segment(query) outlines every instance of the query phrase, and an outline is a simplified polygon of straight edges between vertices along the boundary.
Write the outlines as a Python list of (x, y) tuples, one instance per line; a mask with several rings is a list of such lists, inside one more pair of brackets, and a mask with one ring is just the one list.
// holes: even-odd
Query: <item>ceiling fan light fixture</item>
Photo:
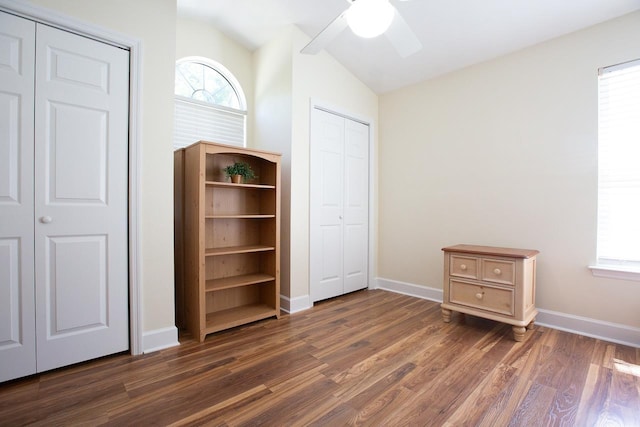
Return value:
[(346, 19), (349, 26), (354, 33), (359, 36), (365, 38), (371, 38), (379, 36), (389, 28), (394, 16), (394, 9), (388, 0), (355, 0), (346, 13)]

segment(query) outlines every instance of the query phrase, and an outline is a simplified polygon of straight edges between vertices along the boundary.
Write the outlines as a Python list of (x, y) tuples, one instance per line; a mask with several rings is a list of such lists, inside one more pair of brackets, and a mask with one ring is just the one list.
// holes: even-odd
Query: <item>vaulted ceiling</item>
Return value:
[[(448, 0), (444, 1), (426, 0), (391, 1), (421, 41), (424, 49), (406, 58), (401, 58), (385, 36), (372, 39), (360, 39), (347, 28), (328, 44), (326, 50), (376, 93), (383, 93), (515, 51), (640, 9), (640, 0)], [(283, 27), (294, 24), (310, 37), (314, 36), (349, 6), (350, 0), (177, 0), (179, 15), (207, 21), (229, 37), (252, 51), (270, 40)]]

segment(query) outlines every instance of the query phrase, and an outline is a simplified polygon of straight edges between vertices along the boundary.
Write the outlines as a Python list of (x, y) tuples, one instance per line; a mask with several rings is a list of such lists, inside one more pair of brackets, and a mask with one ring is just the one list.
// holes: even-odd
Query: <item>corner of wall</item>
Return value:
[(280, 295), (280, 302), (281, 310), (286, 312), (292, 314), (303, 311), (309, 309), (313, 307), (313, 303), (311, 302), (310, 295), (304, 295), (299, 297), (293, 298), (289, 298), (284, 295)]
[(143, 333), (143, 353), (149, 353), (180, 345), (179, 344), (178, 337), (178, 330), (175, 326), (148, 331)]

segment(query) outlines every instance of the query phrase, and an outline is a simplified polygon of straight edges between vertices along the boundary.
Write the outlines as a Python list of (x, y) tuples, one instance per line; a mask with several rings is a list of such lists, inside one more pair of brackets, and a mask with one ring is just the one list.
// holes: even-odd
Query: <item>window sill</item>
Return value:
[(587, 267), (591, 270), (593, 276), (598, 277), (602, 277), (634, 281), (640, 281), (640, 269), (627, 268), (619, 266), (613, 265), (595, 265)]

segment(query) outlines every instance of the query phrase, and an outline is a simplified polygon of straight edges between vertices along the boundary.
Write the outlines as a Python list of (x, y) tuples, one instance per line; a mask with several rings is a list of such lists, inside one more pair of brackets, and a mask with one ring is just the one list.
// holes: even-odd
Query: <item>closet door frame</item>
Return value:
[(0, 10), (27, 19), (122, 48), (129, 50), (130, 55), (129, 70), (129, 146), (128, 151), (129, 173), (128, 179), (129, 205), (128, 221), (129, 239), (128, 245), (129, 253), (129, 318), (130, 350), (133, 355), (144, 353), (143, 342), (141, 298), (141, 256), (140, 213), (141, 130), (139, 119), (141, 115), (141, 85), (142, 45), (141, 40), (123, 35), (83, 21), (77, 20), (61, 14), (53, 13), (49, 10), (41, 7), (14, 0), (0, 0)]
[[(368, 271), (368, 289), (376, 289), (376, 278), (374, 274), (375, 268), (377, 264), (377, 236), (375, 232), (375, 225), (377, 222), (376, 211), (377, 201), (375, 197), (377, 193), (377, 182), (376, 178), (377, 164), (377, 152), (375, 144), (376, 138), (376, 130), (375, 121), (371, 118), (364, 115), (354, 113), (343, 108), (316, 98), (311, 98), (309, 110), (309, 128), (311, 131), (311, 122), (314, 109), (318, 109), (341, 117), (368, 125), (369, 129), (369, 145), (368, 150), (369, 154), (368, 175), (369, 188), (368, 201), (368, 263), (367, 267)], [(309, 302), (313, 305), (311, 297), (311, 289), (309, 289)]]

